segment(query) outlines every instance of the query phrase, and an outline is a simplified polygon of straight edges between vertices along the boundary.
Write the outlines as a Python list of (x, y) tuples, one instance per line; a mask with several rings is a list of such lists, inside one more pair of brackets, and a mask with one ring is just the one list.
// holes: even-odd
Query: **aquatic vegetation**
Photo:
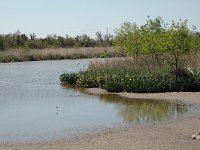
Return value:
[(78, 75), (79, 77), (79, 74), (75, 73), (65, 73), (61, 75), (60, 78), (61, 81), (68, 84), (76, 84), (77, 79), (79, 79)]
[(131, 92), (146, 93), (160, 92), (183, 91), (200, 91), (200, 73), (197, 71), (194, 73), (186, 69), (179, 69), (178, 74), (178, 80), (176, 80), (176, 71), (171, 68), (154, 68), (154, 70), (149, 73), (146, 67), (146, 71), (144, 66), (137, 67), (135, 63), (133, 66), (127, 65), (131, 63), (127, 60), (120, 60), (116, 62), (97, 63), (99, 62), (90, 64), (89, 68), (85, 71), (79, 72), (80, 73), (62, 74), (60, 77), (61, 82), (75, 84), (80, 87), (90, 88), (95, 87), (99, 87), (105, 89), (110, 92)]

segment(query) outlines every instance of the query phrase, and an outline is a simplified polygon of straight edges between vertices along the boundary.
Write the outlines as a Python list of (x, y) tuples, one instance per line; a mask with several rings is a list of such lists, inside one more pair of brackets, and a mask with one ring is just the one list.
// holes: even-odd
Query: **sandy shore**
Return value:
[[(121, 92), (119, 93), (112, 93), (123, 97), (139, 99), (149, 99), (162, 100), (175, 101), (179, 101), (188, 104), (195, 104), (200, 105), (200, 92), (178, 92), (160, 93), (133, 93)], [(99, 88), (89, 88), (85, 90), (86, 93), (91, 94), (98, 95), (103, 94), (107, 94), (109, 93), (104, 90)]]
[[(148, 125), (136, 127), (118, 127), (109, 129), (105, 129), (97, 133), (93, 133), (85, 135), (81, 135), (70, 139), (63, 139), (52, 141), (40, 142), (36, 142), (4, 143), (0, 143), (0, 150), (143, 150), (169, 150), (196, 150), (200, 149), (200, 140), (195, 140), (191, 139), (191, 135), (197, 131), (200, 127), (200, 115), (197, 114), (192, 116), (188, 116), (177, 120), (173, 120), (162, 122), (156, 122)], [(164, 99), (172, 101), (181, 101), (185, 103), (192, 104), (200, 104), (200, 92), (194, 93), (185, 93), (181, 92), (179, 93), (170, 93), (148, 94), (120, 93), (119, 95), (131, 98), (152, 99), (158, 99), (162, 100)], [(87, 89), (86, 92), (94, 94), (107, 93), (103, 90), (99, 89)]]

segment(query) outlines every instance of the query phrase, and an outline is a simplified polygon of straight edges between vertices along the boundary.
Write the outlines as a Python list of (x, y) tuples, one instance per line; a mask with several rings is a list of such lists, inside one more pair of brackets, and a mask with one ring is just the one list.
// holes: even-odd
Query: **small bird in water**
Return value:
[(57, 111), (56, 114), (57, 116), (58, 114), (58, 106), (56, 106)]

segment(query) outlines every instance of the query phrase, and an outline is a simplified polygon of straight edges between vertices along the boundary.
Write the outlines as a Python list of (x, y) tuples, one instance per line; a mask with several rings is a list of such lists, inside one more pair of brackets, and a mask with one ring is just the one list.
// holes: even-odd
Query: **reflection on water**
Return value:
[(101, 94), (100, 99), (102, 102), (115, 104), (115, 107), (119, 116), (123, 118), (124, 121), (128, 123), (132, 122), (141, 121), (154, 121), (161, 120), (165, 118), (169, 118), (171, 117), (175, 118), (177, 115), (178, 114), (186, 113), (187, 111), (187, 106), (183, 104), (173, 103), (172, 103), (165, 101), (150, 100), (140, 99), (130, 99), (111, 94), (105, 94), (107, 95), (102, 95)]
[(76, 72), (82, 69), (86, 69), (90, 62), (90, 60), (82, 59), (84, 60), (71, 60), (51, 61), (29, 62), (0, 64), (0, 127), (0, 141), (21, 140), (37, 140), (53, 138), (67, 137), (74, 135), (74, 131), (85, 131), (85, 129), (91, 129), (102, 127), (111, 127), (116, 124), (133, 125), (136, 123), (140, 123), (144, 124), (155, 120), (161, 120), (173, 118), (177, 118), (181, 115), (200, 111), (198, 106), (173, 103), (163, 101), (147, 100), (138, 100), (123, 98), (116, 95), (103, 95), (97, 96), (84, 93), (84, 89), (80, 89), (73, 87), (64, 86), (60, 85), (59, 76), (61, 73), (68, 72)]
[[(102, 103), (109, 105), (113, 105), (117, 115), (119, 117), (123, 120), (124, 123), (141, 123), (153, 121), (158, 121), (166, 119), (177, 119), (180, 115), (188, 113), (200, 112), (200, 108), (199, 106), (191, 105), (187, 105), (183, 103), (179, 102), (171, 102), (162, 100), (144, 99), (133, 99), (120, 96), (116, 94), (102, 94), (97, 96), (100, 98), (98, 100)], [(69, 88), (73, 88), (80, 92), (89, 94), (87, 93), (86, 89), (67, 85), (62, 85)]]

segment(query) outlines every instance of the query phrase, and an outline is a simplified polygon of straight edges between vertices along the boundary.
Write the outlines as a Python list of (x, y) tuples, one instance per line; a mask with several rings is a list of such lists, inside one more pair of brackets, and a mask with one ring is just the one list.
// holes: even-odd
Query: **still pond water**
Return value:
[(160, 102), (153, 100), (138, 100), (121, 98), (115, 95), (105, 95), (97, 96), (85, 94), (79, 89), (74, 89), (60, 85), (59, 76), (61, 73), (68, 72), (76, 72), (87, 68), (91, 60), (81, 59), (83, 60), (72, 60), (50, 61), (26, 62), (0, 64), (0, 141), (41, 140), (64, 137), (69, 137), (86, 130), (97, 129), (107, 127), (111, 127), (115, 125), (131, 125), (148, 123), (154, 121), (170, 119), (176, 119), (184, 114), (188, 114), (200, 112), (200, 110), (197, 106), (172, 103), (166, 102), (164, 101)]

